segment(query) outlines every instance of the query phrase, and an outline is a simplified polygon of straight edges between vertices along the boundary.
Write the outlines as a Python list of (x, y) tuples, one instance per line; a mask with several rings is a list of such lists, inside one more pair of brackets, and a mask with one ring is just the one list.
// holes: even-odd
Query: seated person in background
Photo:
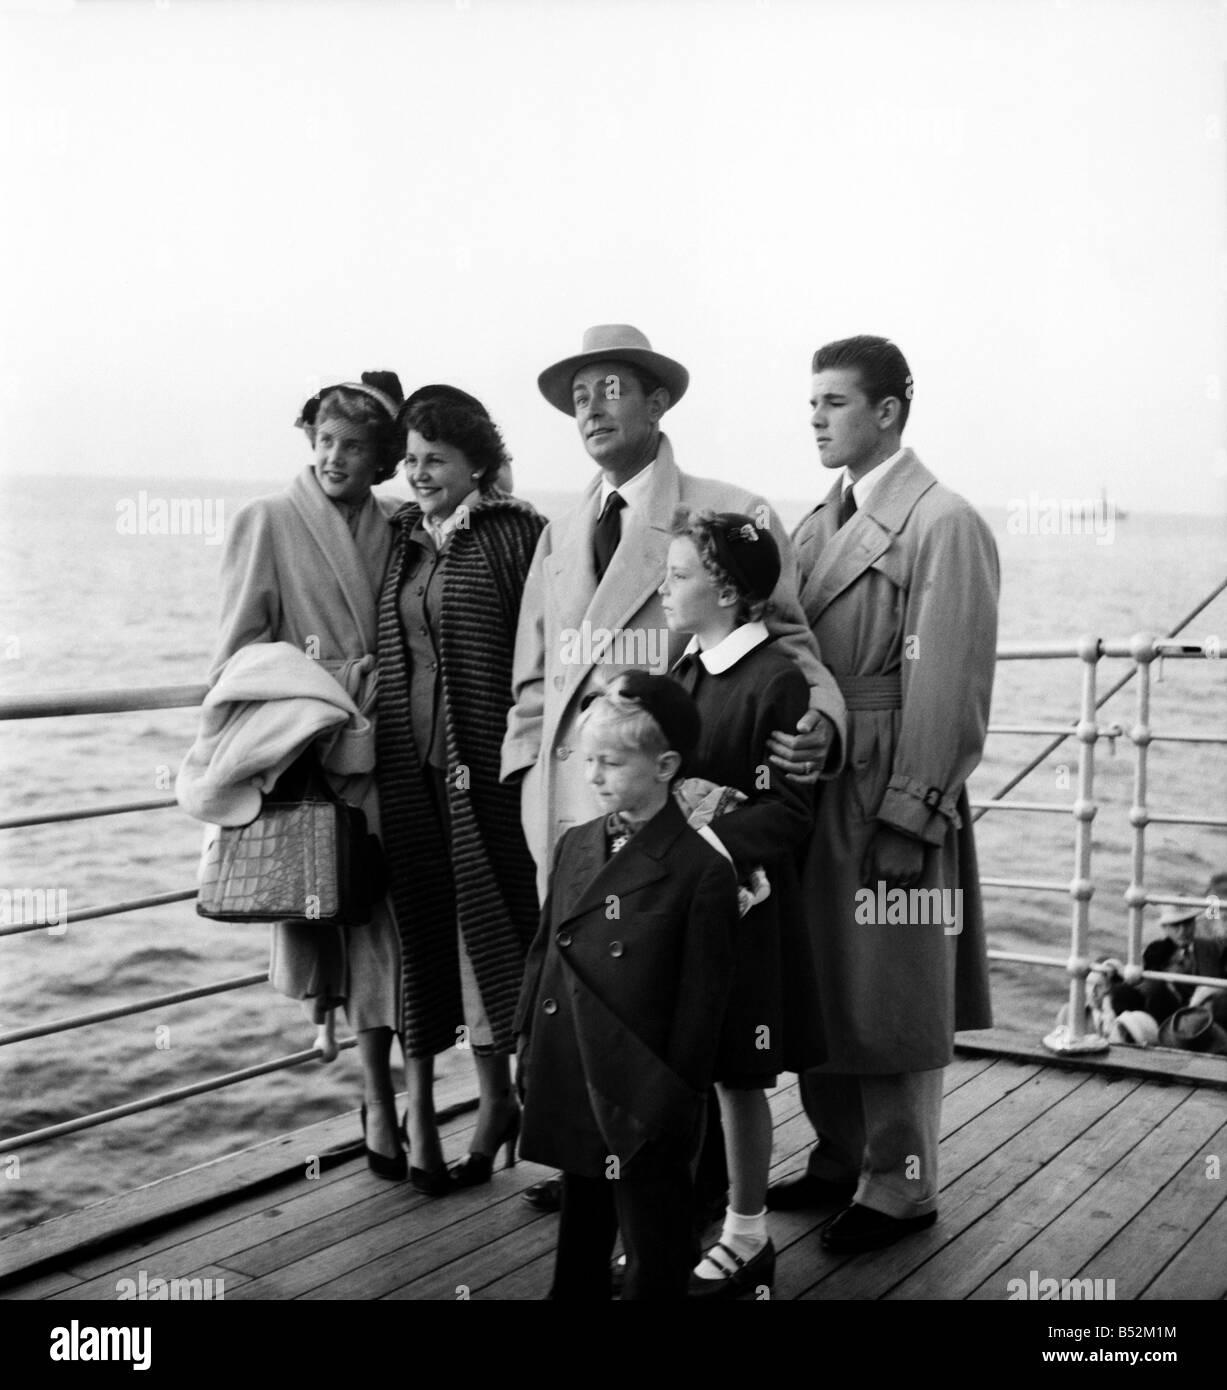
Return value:
[(1110, 987), (1102, 1005), (1102, 1025), (1106, 1036), (1111, 1037), (1116, 1024), (1126, 1013), (1145, 1012), (1145, 1000), (1141, 991), (1137, 986), (1118, 981)]
[[(1169, 907), (1164, 908), (1160, 918), (1163, 937), (1146, 944), (1142, 959), (1143, 968), (1147, 970), (1207, 976), (1227, 979), (1227, 946), (1222, 939), (1198, 935), (1196, 929), (1201, 910), (1196, 907)], [(1142, 981), (1139, 987), (1147, 1011), (1160, 1023), (1177, 1009), (1189, 1005), (1206, 1003), (1219, 1023), (1227, 1019), (1227, 982), (1222, 989), (1149, 979)]]
[[(1117, 1014), (1127, 1009), (1145, 1007), (1140, 1001), (1132, 1001), (1132, 995), (1125, 998), (1133, 1002), (1122, 1002), (1114, 1008), (1111, 1001), (1117, 991), (1130, 989), (1123, 982), (1123, 966), (1119, 960), (1108, 958), (1091, 965), (1086, 982), (1086, 1001), (1084, 1013), (1083, 1033), (1109, 1037)], [(1058, 1028), (1069, 1020), (1069, 1005), (1062, 1005), (1057, 1017)]]

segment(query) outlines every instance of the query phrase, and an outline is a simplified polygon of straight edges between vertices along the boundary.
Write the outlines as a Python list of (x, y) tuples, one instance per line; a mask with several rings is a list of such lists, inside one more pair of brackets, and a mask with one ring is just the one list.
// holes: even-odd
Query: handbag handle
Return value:
[(309, 801), (325, 801), (342, 805), (342, 799), (334, 792), (321, 767), (313, 742), (287, 767), (266, 795), (265, 802), (278, 803)]

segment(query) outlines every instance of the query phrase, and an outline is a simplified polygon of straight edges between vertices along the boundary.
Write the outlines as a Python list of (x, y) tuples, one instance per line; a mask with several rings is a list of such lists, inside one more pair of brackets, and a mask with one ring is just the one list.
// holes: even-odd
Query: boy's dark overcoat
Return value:
[(735, 879), (730, 863), (689, 828), (673, 798), (616, 854), (607, 860), (604, 816), (569, 831), (559, 843), (540, 927), (528, 958), (516, 1025), (524, 1039), (525, 1099), (521, 1152), (531, 1160), (590, 1177), (608, 1177), (610, 1156), (626, 1164), (648, 1140), (697, 1141), (731, 977), (733, 935), (738, 923)]

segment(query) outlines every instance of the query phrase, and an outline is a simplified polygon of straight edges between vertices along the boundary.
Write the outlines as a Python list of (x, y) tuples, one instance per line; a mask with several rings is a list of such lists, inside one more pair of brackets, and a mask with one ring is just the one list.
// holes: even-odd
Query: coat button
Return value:
[(424, 636), (428, 634), (428, 628), (424, 625), (419, 626), (419, 634)]
[(568, 932), (560, 932), (557, 937), (558, 945), (564, 948), (569, 947), (572, 943), (573, 938)]
[(609, 950), (609, 954), (613, 957), (617, 958), (623, 956), (625, 948), (621, 941), (616, 940), (610, 943)]
[(549, 1015), (553, 1015), (557, 1012), (558, 1006), (557, 1001), (552, 998), (547, 998), (542, 1001), (542, 1006), (543, 1012)]
[(561, 675), (556, 675), (553, 681), (554, 687), (556, 691), (562, 691), (565, 685), (565, 677)]
[(569, 747), (565, 746), (561, 746), (556, 749), (556, 757), (560, 760), (566, 760), (569, 756), (571, 751)]
[(417, 596), (422, 596), (425, 592), (425, 587), (420, 585), (415, 590)]

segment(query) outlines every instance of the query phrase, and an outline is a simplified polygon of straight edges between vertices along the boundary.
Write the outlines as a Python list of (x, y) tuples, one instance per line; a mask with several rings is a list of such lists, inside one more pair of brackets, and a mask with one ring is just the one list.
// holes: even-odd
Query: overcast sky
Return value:
[(1009, 0), (560, 2), (509, 0), (233, 4), (184, 0), (59, 5), (0, 0), (0, 152), (6, 241), (0, 276), (0, 468), (13, 473), (288, 475), (308, 457), (292, 420), (318, 382), (390, 365), (408, 385), (451, 380), (480, 395), (504, 428), (522, 487), (578, 487), (591, 473), (572, 424), (536, 393), (537, 372), (575, 350), (588, 323), (631, 321), (692, 370), (692, 389), (665, 424), (682, 467), (795, 499), (824, 491), (806, 419), (810, 352), (823, 341), (861, 331), (891, 335), (910, 358), (917, 390), (907, 439), (944, 480), (981, 503), (1099, 493), (1136, 509), (1227, 511), (1227, 5), (1217, 0)]

